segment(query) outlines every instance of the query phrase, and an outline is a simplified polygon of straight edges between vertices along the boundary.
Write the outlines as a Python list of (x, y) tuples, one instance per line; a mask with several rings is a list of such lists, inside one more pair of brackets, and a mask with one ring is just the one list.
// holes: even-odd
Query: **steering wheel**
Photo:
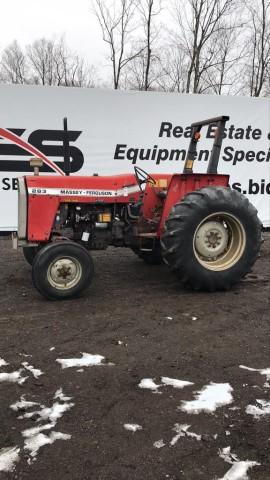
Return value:
[(154, 186), (156, 182), (155, 179), (144, 170), (142, 168), (135, 166), (134, 168), (136, 179), (136, 180), (141, 190), (142, 191), (143, 191), (141, 187), (143, 183), (150, 183)]

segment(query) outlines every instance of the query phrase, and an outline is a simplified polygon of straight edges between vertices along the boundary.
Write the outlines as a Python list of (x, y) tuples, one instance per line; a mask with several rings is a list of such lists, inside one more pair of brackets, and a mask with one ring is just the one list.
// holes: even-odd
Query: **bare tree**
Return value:
[(77, 55), (73, 56), (69, 66), (68, 80), (65, 86), (87, 87), (91, 87), (91, 88), (95, 86), (96, 71), (94, 67), (88, 67), (83, 59)]
[(160, 69), (159, 74), (156, 79), (157, 90), (168, 91), (173, 92), (184, 93), (185, 91), (187, 68), (187, 58), (182, 49), (175, 45), (171, 45), (164, 49), (160, 58)]
[(2, 57), (0, 63), (0, 81), (3, 82), (66, 86), (93, 87), (95, 83), (96, 71), (93, 66), (89, 67), (83, 58), (69, 49), (63, 37), (58, 41), (54, 41), (42, 38), (35, 41), (26, 47), (26, 54), (22, 49), (16, 41), (15, 41), (3, 51)]
[(69, 86), (89, 87), (94, 85), (94, 80), (95, 70), (92, 66), (91, 69), (80, 56), (72, 52), (65, 43), (64, 38), (61, 38), (59, 42), (55, 44), (54, 53), (54, 76), (56, 85)]
[(269, 98), (270, 94), (270, 67), (267, 68), (266, 79), (266, 96), (268, 96)]
[(68, 86), (69, 84), (69, 80), (68, 65), (70, 62), (70, 53), (67, 47), (63, 38), (61, 38), (59, 42), (56, 46), (54, 54), (54, 62), (56, 82), (57, 86), (62, 85)]
[[(161, 59), (159, 55), (151, 53), (151, 67), (146, 78), (147, 59), (147, 55), (142, 54), (137, 56), (129, 63), (125, 76), (125, 88), (129, 89), (144, 90), (157, 90), (159, 77), (161, 75), (162, 67)], [(144, 48), (143, 44), (141, 42), (142, 48)]]
[[(134, 90), (144, 90), (144, 84), (145, 62), (145, 58), (143, 54), (135, 57), (127, 66), (124, 76), (124, 88)], [(142, 43), (140, 43), (142, 49), (143, 48)], [(136, 50), (138, 47), (136, 45)]]
[(185, 3), (181, 0), (176, 0), (175, 5), (175, 14), (177, 21), (179, 31), (178, 36), (178, 42), (186, 54), (189, 60), (189, 64), (187, 73), (186, 92), (200, 93), (202, 87), (201, 82), (206, 71), (217, 63), (215, 42), (213, 42), (213, 38), (227, 27), (224, 19), (233, 13), (236, 2), (235, 0), (185, 0)]
[(232, 85), (233, 80), (231, 76), (230, 80), (228, 77), (231, 72), (235, 59), (230, 57), (232, 47), (232, 43), (235, 39), (236, 30), (226, 28), (220, 32), (216, 40), (218, 49), (217, 47), (218, 60), (216, 65), (211, 70), (206, 71), (209, 82), (209, 85), (212, 89), (215, 94), (221, 95), (224, 87)]
[(27, 70), (27, 63), (25, 55), (22, 50), (17, 41), (15, 39), (9, 46), (5, 48), (2, 55), (1, 62), (2, 80), (6, 82), (13, 83), (17, 83), (22, 84), (26, 82)]
[(109, 46), (110, 54), (110, 59), (112, 63), (113, 75), (113, 81), (114, 89), (118, 89), (120, 84), (120, 79), (124, 69), (127, 65), (130, 62), (142, 52), (141, 48), (137, 51), (131, 51), (130, 46), (131, 36), (135, 29), (134, 20), (135, 11), (138, 4), (138, 0), (115, 0), (109, 4), (108, 0), (93, 0), (93, 4), (94, 12), (99, 22), (102, 31), (103, 39)]
[(54, 42), (52, 40), (48, 40), (44, 38), (42, 38), (35, 41), (27, 47), (27, 56), (29, 60), (29, 64), (31, 67), (32, 75), (32, 79), (33, 83), (40, 83), (43, 85), (51, 85), (55, 84), (54, 60), (55, 46)]
[(147, 91), (150, 87), (151, 82), (150, 77), (151, 62), (157, 60), (157, 54), (153, 52), (152, 46), (154, 41), (159, 37), (159, 32), (156, 25), (153, 25), (154, 18), (160, 14), (161, 10), (161, 0), (139, 0), (138, 8), (142, 21), (144, 31), (145, 43), (145, 48), (141, 56), (143, 57), (142, 61), (143, 71), (143, 89)]
[(248, 80), (249, 94), (252, 96), (258, 97), (264, 93), (264, 86), (266, 89), (266, 85), (269, 74), (270, 64), (270, 0), (253, 0), (248, 5), (250, 16), (250, 33), (248, 37), (247, 48), (249, 45), (250, 60), (246, 66), (248, 71)]
[(224, 93), (237, 93), (237, 84), (239, 81), (239, 76), (241, 69), (241, 62), (244, 58), (246, 54), (246, 46), (237, 40), (244, 34), (244, 25), (239, 24), (237, 19), (233, 20), (229, 19), (228, 23), (221, 23), (221, 27), (217, 33), (213, 36), (209, 45), (212, 47), (208, 49), (208, 54), (205, 61), (203, 61), (200, 73), (202, 80), (199, 92), (202, 93), (206, 92), (220, 95)]

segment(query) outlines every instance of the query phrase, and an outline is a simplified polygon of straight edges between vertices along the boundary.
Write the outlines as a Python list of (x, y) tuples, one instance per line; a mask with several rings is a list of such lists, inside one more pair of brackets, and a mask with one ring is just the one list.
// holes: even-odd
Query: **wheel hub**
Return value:
[(195, 241), (195, 246), (197, 251), (202, 257), (210, 259), (214, 259), (223, 254), (226, 250), (228, 244), (229, 236), (228, 231), (225, 227), (223, 223), (215, 221), (208, 221), (200, 226), (196, 234)]
[(71, 275), (71, 267), (63, 266), (62, 267), (57, 269), (58, 277), (61, 278), (65, 279), (69, 276)]
[(79, 280), (81, 276), (81, 267), (78, 261), (74, 258), (62, 258), (56, 260), (49, 266), (48, 273), (48, 279), (51, 285), (59, 289), (65, 289), (73, 287)]

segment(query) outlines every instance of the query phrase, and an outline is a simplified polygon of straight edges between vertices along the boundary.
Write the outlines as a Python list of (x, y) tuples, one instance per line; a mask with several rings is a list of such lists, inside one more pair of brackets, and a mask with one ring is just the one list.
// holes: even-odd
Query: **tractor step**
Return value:
[(157, 233), (155, 232), (152, 232), (148, 233), (140, 233), (139, 232), (138, 237), (143, 238), (157, 238)]

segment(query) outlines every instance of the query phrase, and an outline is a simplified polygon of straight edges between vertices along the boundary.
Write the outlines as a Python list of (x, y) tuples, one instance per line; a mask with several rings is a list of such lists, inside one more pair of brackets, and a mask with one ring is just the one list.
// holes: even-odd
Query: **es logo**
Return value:
[[(51, 158), (57, 166), (63, 169), (63, 162), (64, 150), (63, 146), (64, 130), (48, 130), (40, 129), (32, 132), (28, 138), (28, 143), (35, 147), (45, 155)], [(30, 154), (19, 146), (13, 143), (3, 143), (0, 136), (0, 171), (17, 172), (32, 172), (29, 162)], [(79, 171), (82, 167), (84, 163), (84, 158), (83, 154), (79, 148), (71, 144), (76, 141), (82, 132), (78, 131), (69, 130), (68, 133), (70, 145), (70, 156), (71, 172), (73, 173)], [(20, 137), (22, 136), (26, 129), (17, 129), (9, 128), (8, 130)], [(52, 171), (50, 167), (44, 164), (40, 170), (43, 172), (48, 172)], [(24, 156), (28, 158), (25, 161), (21, 159), (16, 159), (16, 157), (21, 157)], [(54, 157), (58, 157), (58, 161), (54, 161)], [(9, 159), (5, 158), (8, 156), (15, 158)]]

